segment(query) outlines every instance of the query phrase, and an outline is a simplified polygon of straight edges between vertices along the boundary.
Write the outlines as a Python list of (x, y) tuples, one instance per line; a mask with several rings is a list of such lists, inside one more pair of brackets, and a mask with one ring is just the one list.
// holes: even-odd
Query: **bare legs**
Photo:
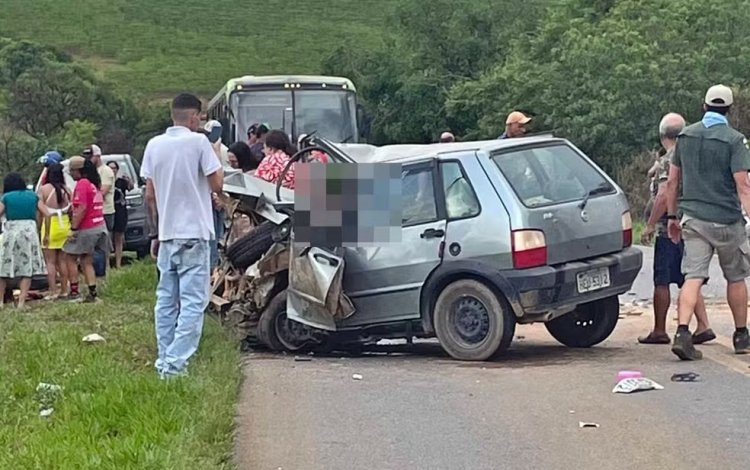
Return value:
[(115, 256), (115, 268), (121, 268), (123, 251), (124, 243), (124, 233), (118, 232), (113, 233)]

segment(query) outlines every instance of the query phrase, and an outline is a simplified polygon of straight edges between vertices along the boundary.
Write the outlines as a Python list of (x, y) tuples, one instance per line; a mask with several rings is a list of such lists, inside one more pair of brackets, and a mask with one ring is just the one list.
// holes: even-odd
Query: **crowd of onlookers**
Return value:
[[(127, 222), (126, 193), (134, 187), (127, 174), (121, 173), (117, 162), (103, 163), (101, 149), (96, 145), (89, 145), (81, 153), (67, 160), (68, 173), (74, 184), (71, 189), (66, 180), (62, 153), (50, 150), (39, 160), (44, 165), (36, 189), (32, 191), (20, 173), (9, 173), (4, 179), (3, 194), (0, 200), (0, 217), (5, 216), (0, 244), (0, 306), (11, 300), (6, 290), (9, 281), (17, 283), (20, 289), (18, 307), (23, 308), (28, 297), (32, 278), (46, 275), (48, 284), (47, 300), (63, 299), (95, 303), (98, 299), (96, 282), (95, 257), (99, 256), (102, 267), (99, 271), (105, 271), (110, 252), (114, 251), (114, 266), (120, 268)], [(86, 291), (81, 293), (79, 289), (80, 273), (86, 284)]]

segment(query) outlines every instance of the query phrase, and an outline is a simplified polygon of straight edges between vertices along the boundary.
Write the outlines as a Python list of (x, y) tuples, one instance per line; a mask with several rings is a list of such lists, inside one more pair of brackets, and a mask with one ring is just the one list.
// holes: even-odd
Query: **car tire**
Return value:
[[(304, 341), (296, 342), (293, 336), (288, 333), (289, 324), (290, 320), (286, 317), (287, 295), (286, 289), (276, 295), (269, 303), (261, 315), (258, 326), (258, 338), (271, 349), (275, 351), (285, 351), (294, 353), (304, 351), (310, 348), (311, 344)], [(291, 326), (304, 329), (308, 327), (294, 321)]]
[(269, 250), (273, 243), (272, 235), (276, 226), (269, 221), (264, 221), (253, 229), (250, 233), (232, 243), (226, 250), (226, 256), (235, 268), (243, 271), (256, 262)]
[(483, 283), (473, 280), (460, 280), (450, 284), (443, 289), (436, 301), (433, 320), (437, 337), (443, 349), (454, 359), (468, 361), (484, 361), (502, 353), (510, 346), (515, 330), (515, 319), (507, 302)]
[(619, 317), (619, 298), (615, 296), (593, 302), (580, 305), (572, 312), (545, 323), (546, 328), (555, 339), (564, 345), (576, 348), (587, 348), (599, 344), (610, 336), (617, 324)]

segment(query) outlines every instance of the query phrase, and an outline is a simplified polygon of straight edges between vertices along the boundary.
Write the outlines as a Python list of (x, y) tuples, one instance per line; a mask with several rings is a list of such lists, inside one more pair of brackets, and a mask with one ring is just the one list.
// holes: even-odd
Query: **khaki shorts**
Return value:
[(682, 229), (682, 235), (685, 245), (685, 249), (682, 264), (682, 271), (686, 279), (707, 279), (709, 275), (709, 266), (714, 253), (718, 255), (720, 266), (726, 280), (731, 283), (743, 281), (750, 276), (750, 245), (745, 229), (744, 219), (732, 225), (717, 224), (696, 219), (688, 219), (683, 222)]
[(63, 247), (63, 252), (72, 255), (93, 255), (97, 249), (106, 253), (110, 253), (110, 242), (108, 233), (104, 224), (92, 228), (79, 230), (73, 233), (71, 237), (66, 241)]

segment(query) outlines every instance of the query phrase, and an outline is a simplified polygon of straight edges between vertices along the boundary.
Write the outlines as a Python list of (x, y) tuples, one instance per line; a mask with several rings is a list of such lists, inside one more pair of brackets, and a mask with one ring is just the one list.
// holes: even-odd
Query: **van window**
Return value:
[(605, 186), (609, 188), (600, 194), (616, 192), (614, 186), (610, 185), (598, 170), (571, 148), (565, 145), (554, 145), (545, 147), (531, 148), (494, 155), (492, 158), (523, 204), (528, 207), (538, 207), (580, 200), (590, 191)]
[(432, 222), (437, 220), (437, 210), (434, 191), (434, 185), (432, 168), (423, 166), (418, 168), (404, 168), (402, 171), (402, 226), (409, 226)]
[(473, 189), (464, 174), (460, 163), (456, 161), (448, 161), (440, 163), (441, 172), (446, 203), (446, 211), (449, 219), (457, 219), (473, 217), (479, 214), (480, 208), (476, 195)]

